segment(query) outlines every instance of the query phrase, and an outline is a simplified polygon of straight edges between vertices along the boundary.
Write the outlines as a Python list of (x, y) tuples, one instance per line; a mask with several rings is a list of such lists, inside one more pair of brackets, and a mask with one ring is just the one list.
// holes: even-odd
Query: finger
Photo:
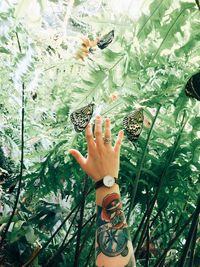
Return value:
[(122, 130), (121, 130), (118, 135), (114, 148), (114, 151), (119, 154), (120, 152), (121, 145), (124, 137), (124, 134)]
[(74, 149), (70, 149), (69, 152), (76, 160), (78, 162), (82, 169), (84, 169), (84, 166), (86, 161), (85, 157), (83, 157), (79, 151)]
[[(104, 138), (111, 139), (111, 133), (110, 124), (110, 120), (108, 117), (105, 121), (105, 127), (104, 134)], [(111, 147), (112, 146), (112, 142), (108, 143), (106, 143), (104, 144), (108, 147)]]
[(102, 120), (101, 116), (97, 116), (95, 122), (95, 134), (97, 148), (98, 146), (99, 148), (103, 146), (102, 130)]
[(87, 124), (89, 125), (86, 127), (85, 135), (86, 133), (86, 139), (88, 147), (88, 152), (92, 152), (90, 151), (94, 150), (95, 146), (94, 138), (93, 135), (92, 128), (91, 124)]

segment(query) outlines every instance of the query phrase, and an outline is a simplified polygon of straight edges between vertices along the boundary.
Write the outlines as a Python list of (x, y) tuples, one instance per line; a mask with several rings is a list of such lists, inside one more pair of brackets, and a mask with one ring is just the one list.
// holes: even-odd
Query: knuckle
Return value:
[(118, 145), (121, 145), (122, 142), (120, 138), (117, 142)]
[(92, 134), (91, 133), (87, 133), (86, 136), (87, 139), (92, 139)]
[(110, 128), (109, 127), (105, 127), (105, 131), (108, 132), (110, 132)]
[(101, 131), (96, 131), (95, 133), (96, 137), (100, 137), (101, 135)]

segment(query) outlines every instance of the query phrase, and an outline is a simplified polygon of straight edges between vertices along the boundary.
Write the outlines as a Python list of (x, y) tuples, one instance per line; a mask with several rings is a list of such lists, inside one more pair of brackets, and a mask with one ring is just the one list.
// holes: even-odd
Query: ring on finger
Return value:
[(105, 137), (103, 138), (104, 144), (108, 144), (111, 143), (111, 138), (107, 137)]

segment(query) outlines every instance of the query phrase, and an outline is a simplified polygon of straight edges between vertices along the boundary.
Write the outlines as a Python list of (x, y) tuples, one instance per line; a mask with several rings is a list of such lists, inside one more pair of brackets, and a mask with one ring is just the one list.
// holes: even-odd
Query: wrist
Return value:
[(95, 182), (96, 182), (103, 179), (105, 176), (111, 176), (117, 178), (118, 178), (119, 174), (119, 172), (115, 171), (117, 172), (106, 172), (105, 174), (101, 174), (94, 177), (92, 177), (94, 181)]

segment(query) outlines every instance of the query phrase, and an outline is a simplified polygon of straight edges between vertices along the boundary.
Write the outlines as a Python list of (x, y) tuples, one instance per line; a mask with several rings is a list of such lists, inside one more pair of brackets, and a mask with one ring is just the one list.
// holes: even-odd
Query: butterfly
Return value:
[(200, 1), (199, 0), (195, 0), (195, 1), (197, 5), (199, 10), (200, 10)]
[(138, 139), (143, 127), (143, 122), (144, 120), (143, 109), (141, 108), (131, 113), (125, 117), (124, 116), (123, 122), (123, 126), (126, 134), (128, 138), (131, 142), (135, 141)]
[(94, 103), (90, 103), (90, 104), (79, 109), (78, 109), (70, 114), (70, 118), (72, 123), (73, 123), (75, 131), (77, 132), (81, 132), (86, 128), (92, 117), (95, 105)]
[(185, 92), (187, 96), (192, 97), (198, 100), (200, 100), (200, 73), (197, 73), (193, 75), (188, 81), (185, 87)]
[(104, 49), (105, 48), (113, 41), (114, 35), (114, 30), (111, 31), (107, 34), (100, 38), (101, 39), (97, 42), (97, 46), (101, 49)]

